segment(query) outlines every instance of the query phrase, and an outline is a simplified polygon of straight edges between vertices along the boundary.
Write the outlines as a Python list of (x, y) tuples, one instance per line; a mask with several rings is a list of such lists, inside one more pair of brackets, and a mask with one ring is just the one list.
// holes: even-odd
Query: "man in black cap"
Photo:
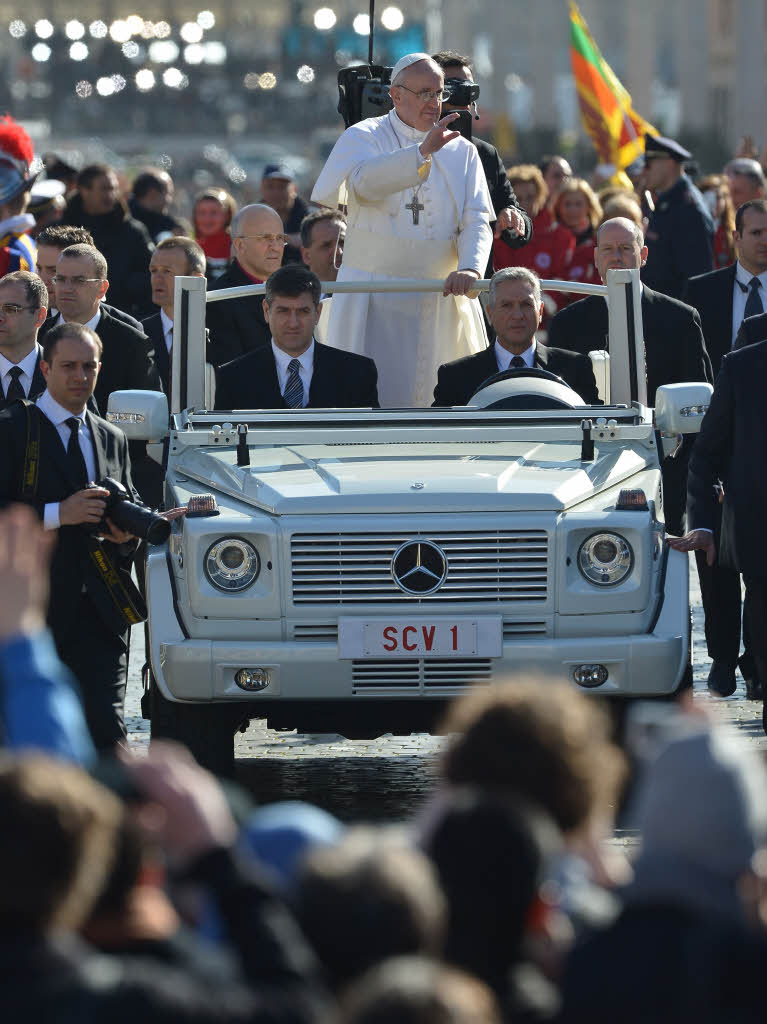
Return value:
[(655, 136), (645, 135), (646, 187), (656, 195), (655, 207), (645, 237), (648, 253), (647, 262), (642, 272), (642, 281), (654, 290), (680, 299), (689, 277), (711, 271), (713, 267), (713, 250), (714, 224), (701, 194), (684, 172), (684, 162), (691, 158), (691, 153), (671, 139)]
[(288, 243), (285, 247), (282, 261), (283, 265), (292, 262), (301, 263), (301, 239), (300, 230), (303, 219), (311, 210), (306, 201), (298, 195), (294, 177), (289, 168), (282, 164), (268, 164), (264, 169), (261, 185), (262, 202), (276, 211), (282, 220), (284, 232), (288, 237)]

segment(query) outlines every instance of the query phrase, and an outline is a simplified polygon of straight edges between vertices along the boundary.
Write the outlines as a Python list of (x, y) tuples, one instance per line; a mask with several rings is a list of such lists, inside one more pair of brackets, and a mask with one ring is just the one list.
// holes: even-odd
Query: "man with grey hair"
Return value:
[(725, 167), (724, 172), (727, 178), (734, 209), (736, 210), (748, 200), (765, 199), (765, 178), (763, 170), (759, 162), (754, 159), (742, 157), (731, 160)]
[[(230, 228), (234, 258), (224, 273), (211, 284), (211, 290), (263, 283), (276, 270), (281, 266), (287, 239), (281, 218), (275, 210), (264, 203), (246, 205), (235, 214)], [(241, 298), (206, 304), (206, 323), (210, 332), (209, 361), (219, 366), (249, 352), (270, 344), (271, 334), (263, 314), (263, 296), (250, 295)]]
[(588, 404), (599, 404), (594, 373), (588, 356), (543, 346), (537, 343), (535, 335), (543, 316), (540, 282), (537, 276), (527, 268), (511, 267), (498, 271), (491, 279), (487, 312), (489, 320), (496, 332), (496, 339), (493, 346), (475, 354), (439, 367), (434, 399), (434, 406), (456, 406), (468, 404), (472, 396), (485, 381), (499, 373), (509, 370), (541, 369), (556, 374)]
[(443, 294), (422, 292), (395, 296), (366, 293), (354, 295), (336, 294), (331, 305), (327, 343), (373, 357), (379, 370), (379, 386), (382, 406), (426, 406), (437, 367), (444, 360), (482, 351), (487, 342), (479, 303), (468, 295), (486, 268), (493, 239), (488, 221), (495, 216), (477, 150), (451, 127), (458, 114), (453, 111), (440, 119), (441, 104), (446, 97), (443, 70), (425, 53), (414, 53), (400, 59), (392, 70), (391, 97), (394, 107), (386, 116), (367, 119), (348, 128), (337, 142), (314, 188), (312, 200), (330, 208), (348, 207), (348, 223), (343, 261), (337, 281), (368, 281), (407, 278), (444, 280)]

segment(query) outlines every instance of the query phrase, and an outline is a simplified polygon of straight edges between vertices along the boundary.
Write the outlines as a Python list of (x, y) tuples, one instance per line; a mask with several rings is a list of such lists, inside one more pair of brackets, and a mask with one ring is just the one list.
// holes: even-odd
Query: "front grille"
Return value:
[(338, 628), (337, 624), (296, 624), (294, 628), (294, 639), (296, 642), (319, 643), (337, 643), (338, 639)]
[[(548, 536), (546, 531), (531, 529), (510, 531), (465, 531), (418, 535), (405, 532), (365, 534), (330, 533), (293, 535), (291, 543), (293, 604), (373, 604), (377, 603), (419, 605), (452, 602), (543, 602), (547, 599), (548, 579)], [(398, 588), (391, 575), (391, 562), (396, 551), (406, 540), (430, 540), (444, 551), (448, 562), (448, 577), (437, 592), (424, 597), (408, 596)]]
[(503, 642), (512, 641), (519, 638), (547, 636), (547, 621), (517, 621), (508, 619), (504, 619), (503, 624)]
[(368, 691), (373, 688), (382, 689), (421, 689), (458, 687), (463, 688), (477, 682), (489, 682), (492, 674), (492, 659), (433, 659), (378, 660), (374, 659), (352, 661), (352, 678), (355, 692)]

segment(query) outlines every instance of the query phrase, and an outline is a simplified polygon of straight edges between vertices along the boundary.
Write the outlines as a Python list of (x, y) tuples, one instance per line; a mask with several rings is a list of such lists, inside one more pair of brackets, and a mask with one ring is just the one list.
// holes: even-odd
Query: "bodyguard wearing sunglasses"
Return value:
[[(532, 237), (532, 223), (530, 218), (520, 206), (507, 176), (504, 164), (496, 148), (486, 141), (471, 135), (471, 141), (476, 148), (485, 174), (496, 218), (492, 225), (495, 239), (502, 235), (504, 243), (515, 249), (524, 246)], [(472, 63), (468, 57), (451, 50), (445, 50), (433, 55), (433, 59), (443, 70), (445, 77), (445, 90), (449, 95), (442, 105), (442, 115), (453, 111), (467, 110), (476, 115), (476, 101), (479, 96), (479, 86), (474, 83)], [(487, 277), (493, 276), (491, 265)]]
[(45, 319), (49, 299), (46, 287), (37, 275), (26, 271), (19, 271), (6, 275), (0, 281), (0, 407), (4, 408), (13, 401), (23, 399), (35, 400), (45, 389), (45, 381), (39, 366), (41, 353), (37, 340), (38, 331)]

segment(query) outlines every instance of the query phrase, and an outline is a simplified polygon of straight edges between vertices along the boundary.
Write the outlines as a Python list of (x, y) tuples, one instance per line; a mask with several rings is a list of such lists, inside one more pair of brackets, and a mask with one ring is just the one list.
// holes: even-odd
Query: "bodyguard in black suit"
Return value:
[(496, 332), (496, 340), (493, 346), (481, 352), (439, 367), (437, 384), (434, 391), (434, 406), (465, 406), (483, 382), (500, 371), (511, 368), (538, 367), (558, 375), (590, 405), (599, 401), (592, 365), (587, 356), (541, 346), (536, 342), (535, 333), (541, 322), (543, 311), (539, 281), (536, 275), (527, 269), (518, 267), (499, 270), (491, 280), (487, 314)]
[(263, 307), (271, 331), (270, 344), (217, 368), (215, 409), (266, 409), (314, 407), (325, 408), (378, 407), (377, 371), (373, 360), (353, 353), (347, 353), (315, 341), (313, 335), (320, 312), (320, 282), (316, 275), (300, 264), (288, 264), (269, 277)]
[[(87, 485), (108, 475), (121, 482), (135, 500), (125, 434), (85, 409), (98, 375), (100, 341), (92, 331), (78, 324), (65, 324), (47, 333), (41, 366), (48, 387), (35, 406), (17, 401), (0, 413), (0, 503), (22, 501), (34, 507), (47, 529), (58, 529), (58, 540), (52, 562), (49, 620), (59, 654), (80, 682), (87, 720), (98, 749), (109, 749), (125, 735), (122, 712), (127, 671), (128, 624), (142, 620), (143, 608), (130, 578), (134, 539), (113, 526), (104, 528), (104, 543), (89, 536), (104, 516), (106, 491)], [(28, 446), (29, 438), (39, 441), (39, 452)]]
[(733, 347), (736, 350), (762, 341), (767, 340), (767, 313), (744, 318), (737, 335)]
[[(690, 460), (688, 484), (688, 521), (691, 529), (683, 538), (669, 540), (676, 550), (704, 552), (710, 565), (717, 560), (723, 565), (743, 574), (746, 585), (746, 602), (751, 628), (751, 647), (759, 680), (767, 680), (767, 547), (764, 542), (764, 511), (767, 506), (767, 475), (762, 471), (767, 462), (767, 433), (764, 420), (764, 382), (767, 377), (767, 342), (762, 342), (724, 356), (713, 395)], [(718, 505), (713, 486), (721, 480), (724, 486), (720, 535), (718, 545), (715, 538)], [(767, 709), (762, 715), (767, 732)]]
[(0, 408), (19, 399), (35, 400), (45, 389), (45, 381), (39, 366), (41, 350), (37, 342), (38, 331), (45, 318), (48, 299), (47, 290), (38, 275), (25, 271), (19, 271), (7, 275), (0, 280)]
[[(284, 250), (287, 240), (280, 217), (274, 210), (264, 204), (252, 204), (241, 209), (234, 217), (231, 226), (232, 244), (236, 255), (229, 267), (210, 287), (214, 290), (263, 282), (281, 266)], [(250, 295), (245, 297), (206, 304), (206, 324), (210, 333), (210, 359), (217, 367), (258, 348), (269, 344), (271, 333), (264, 314), (262, 296)]]

